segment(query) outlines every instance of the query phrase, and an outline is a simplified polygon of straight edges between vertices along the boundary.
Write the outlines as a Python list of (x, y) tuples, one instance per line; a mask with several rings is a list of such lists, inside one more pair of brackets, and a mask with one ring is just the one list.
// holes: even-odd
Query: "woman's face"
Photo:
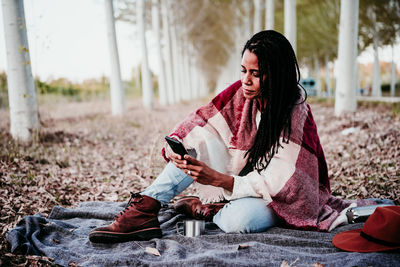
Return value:
[(258, 60), (256, 55), (248, 50), (245, 50), (242, 58), (241, 67), (241, 80), (243, 91), (244, 97), (248, 99), (253, 99), (257, 98), (261, 95), (260, 84), (260, 75), (258, 67)]

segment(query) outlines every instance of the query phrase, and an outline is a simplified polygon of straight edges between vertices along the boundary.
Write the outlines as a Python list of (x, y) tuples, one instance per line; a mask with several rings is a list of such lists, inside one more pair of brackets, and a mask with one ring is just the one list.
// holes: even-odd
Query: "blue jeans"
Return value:
[[(262, 198), (246, 197), (234, 200), (233, 200), (228, 203), (214, 216), (213, 221), (217, 226), (225, 232), (232, 233), (249, 233), (262, 232), (277, 224), (279, 220), (274, 212), (271, 208), (267, 207), (267, 203)], [(173, 164), (170, 161), (166, 166), (162, 172), (152, 184), (141, 193), (143, 194), (159, 200), (163, 205), (168, 203), (173, 198), (193, 183), (193, 179), (187, 175)]]

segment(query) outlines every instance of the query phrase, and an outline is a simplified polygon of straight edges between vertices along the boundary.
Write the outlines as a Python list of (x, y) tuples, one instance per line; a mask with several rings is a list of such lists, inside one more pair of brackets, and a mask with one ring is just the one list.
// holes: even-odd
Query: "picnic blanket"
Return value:
[[(53, 258), (55, 263), (66, 266), (73, 262), (80, 266), (180, 266), (280, 266), (284, 259), (290, 264), (296, 261), (295, 266), (310, 266), (318, 262), (326, 266), (400, 266), (400, 252), (370, 253), (351, 253), (342, 251), (334, 247), (331, 242), (332, 237), (339, 232), (362, 227), (362, 223), (348, 225), (337, 228), (332, 233), (288, 229), (277, 227), (272, 228), (265, 232), (253, 234), (225, 234), (211, 222), (206, 224), (206, 231), (204, 235), (195, 238), (187, 237), (176, 234), (176, 223), (185, 219), (184, 215), (175, 213), (171, 205), (163, 207), (159, 214), (159, 218), (164, 236), (160, 239), (112, 244), (95, 244), (90, 242), (88, 238), (89, 232), (96, 227), (110, 223), (116, 214), (122, 210), (126, 203), (116, 202), (84, 202), (75, 208), (64, 208), (56, 205), (47, 219), (40, 214), (24, 217), (15, 228), (9, 231), (6, 236), (12, 247), (12, 252), (17, 253), (43, 255)], [(157, 256), (145, 252), (145, 247), (157, 248), (162, 256)], [(239, 244), (247, 244), (246, 248), (238, 249)]]

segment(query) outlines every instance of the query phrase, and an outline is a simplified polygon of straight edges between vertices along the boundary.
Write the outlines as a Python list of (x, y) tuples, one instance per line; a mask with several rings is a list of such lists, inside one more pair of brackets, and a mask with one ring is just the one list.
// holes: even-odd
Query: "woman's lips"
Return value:
[(255, 92), (252, 90), (247, 89), (243, 88), (243, 89), (246, 94), (250, 94)]

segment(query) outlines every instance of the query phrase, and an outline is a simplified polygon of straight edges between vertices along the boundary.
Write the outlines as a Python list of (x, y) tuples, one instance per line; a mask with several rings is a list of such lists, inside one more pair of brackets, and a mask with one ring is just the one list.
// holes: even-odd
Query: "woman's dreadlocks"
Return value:
[(253, 146), (247, 151), (246, 156), (249, 155), (248, 162), (251, 166), (259, 172), (266, 168), (275, 154), (281, 146), (280, 139), (281, 135), (283, 142), (288, 143), (291, 133), (291, 128), (292, 112), (293, 108), (301, 97), (299, 86), (300, 73), (295, 54), (292, 47), (287, 39), (282, 35), (275, 31), (270, 30), (257, 33), (247, 42), (242, 52), (242, 56), (247, 49), (258, 57), (258, 65), (260, 77), (261, 100), (261, 119)]

